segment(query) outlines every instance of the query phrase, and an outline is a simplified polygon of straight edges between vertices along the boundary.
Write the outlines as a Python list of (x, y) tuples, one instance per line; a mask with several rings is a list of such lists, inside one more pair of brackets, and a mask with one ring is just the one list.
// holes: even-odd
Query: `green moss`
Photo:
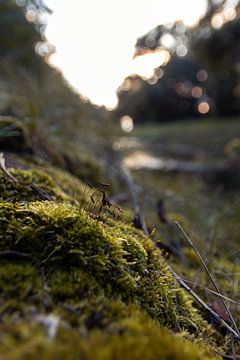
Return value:
[(47, 198), (52, 199), (62, 198), (64, 196), (60, 192), (54, 189), (54, 184), (51, 178), (45, 173), (39, 170), (13, 170), (12, 175), (18, 180), (15, 182), (2, 173), (0, 175), (0, 196), (1, 200), (10, 201), (17, 201), (26, 202), (38, 200), (42, 200)]
[(16, 298), (20, 299), (24, 301), (35, 295), (34, 294), (41, 288), (41, 280), (39, 274), (36, 269), (32, 265), (24, 264), (19, 264), (6, 262), (3, 264), (1, 264), (0, 271), (0, 291), (3, 297), (10, 299)]
[(113, 360), (111, 359), (121, 360), (124, 358), (134, 360), (142, 359), (151, 360), (159, 359), (164, 360), (170, 359), (177, 360), (183, 359), (190, 360), (194, 360), (198, 359), (205, 360), (216, 359), (220, 358), (211, 353), (207, 348), (203, 349), (175, 335), (166, 329), (159, 329), (157, 325), (150, 319), (138, 314), (139, 316), (121, 322), (121, 328), (112, 327), (108, 333), (96, 330), (87, 335), (80, 335), (77, 330), (64, 329), (64, 323), (60, 328), (54, 341), (48, 341), (43, 328), (37, 325), (33, 321), (29, 324), (24, 322), (17, 325), (9, 336), (9, 326), (0, 326), (1, 339), (3, 344), (1, 353), (3, 358), (11, 360), (36, 359), (54, 360), (56, 359), (81, 360)]
[[(0, 226), (3, 231), (0, 235), (0, 247), (2, 251), (10, 250), (29, 254), (41, 264), (49, 274), (60, 268), (68, 271), (73, 268), (80, 268), (95, 278), (98, 283), (107, 291), (108, 296), (120, 296), (126, 302), (132, 301), (138, 303), (161, 323), (173, 327), (189, 327), (189, 323), (201, 322), (201, 318), (194, 309), (188, 296), (180, 289), (176, 285), (167, 269), (166, 265), (151, 240), (145, 238), (143, 242), (138, 240), (136, 231), (129, 226), (120, 225), (116, 223), (115, 227), (103, 225), (90, 217), (85, 211), (78, 209), (69, 204), (44, 201), (40, 202), (31, 202), (26, 204), (12, 203), (0, 203)], [(70, 291), (75, 291), (73, 286)], [(72, 284), (69, 279), (68, 284)]]
[(65, 171), (49, 166), (44, 167), (36, 164), (34, 169), (28, 169), (32, 164), (25, 164), (20, 162), (17, 164), (28, 168), (26, 169), (18, 169), (8, 168), (9, 172), (13, 175), (16, 180), (15, 182), (4, 173), (0, 171), (0, 200), (10, 202), (20, 202), (24, 203), (36, 201), (51, 200), (72, 203), (90, 210), (94, 207), (90, 196), (93, 195), (97, 202), (99, 198), (99, 194), (96, 190), (92, 190), (88, 185), (84, 184), (72, 175)]
[(38, 270), (33, 265), (29, 264), (11, 262), (4, 260), (6, 261), (1, 261), (0, 268), (0, 291), (1, 295), (0, 306), (0, 310), (1, 318), (3, 319), (10, 314), (20, 317), (28, 315), (37, 311), (37, 307), (40, 310), (45, 297), (41, 278)]
[[(191, 298), (179, 286), (173, 278), (165, 262), (155, 244), (140, 231), (118, 220), (103, 216), (101, 221), (95, 219), (90, 210), (86, 210), (90, 195), (82, 183), (68, 174), (58, 170), (54, 173), (54, 168), (47, 167), (46, 171), (38, 168), (34, 170), (10, 170), (17, 179), (17, 183), (2, 174), (0, 181), (3, 191), (0, 206), (0, 290), (2, 294), (0, 314), (4, 320), (0, 332), (0, 339), (5, 338), (0, 345), (0, 351), (6, 352), (9, 359), (38, 358), (64, 358), (103, 359), (122, 358), (126, 351), (130, 359), (139, 359), (142, 353), (146, 352), (146, 359), (161, 358), (179, 358), (178, 346), (182, 346), (186, 351), (186, 359), (208, 358), (205, 351), (185, 340), (180, 339), (164, 328), (167, 327), (175, 332), (185, 333), (195, 341), (214, 347), (218, 341), (213, 329), (205, 322), (197, 309), (193, 306)], [(59, 317), (67, 327), (68, 331), (61, 329), (54, 343), (48, 343), (39, 325), (31, 323), (36, 314), (46, 314), (50, 312)], [(41, 199), (43, 193), (51, 196), (51, 201)], [(76, 197), (71, 193), (76, 188)], [(11, 330), (16, 327), (17, 335)], [(177, 345), (170, 348), (171, 342)], [(18, 327), (16, 320), (21, 322)], [(28, 330), (33, 326), (33, 331)]]

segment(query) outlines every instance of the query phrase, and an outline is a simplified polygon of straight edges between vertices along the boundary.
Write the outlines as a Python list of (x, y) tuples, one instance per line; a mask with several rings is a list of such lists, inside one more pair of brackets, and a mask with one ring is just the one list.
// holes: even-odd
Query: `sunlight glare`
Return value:
[(146, 55), (140, 56), (134, 59), (130, 65), (129, 69), (130, 73), (139, 75), (145, 79), (151, 78), (154, 74), (154, 69), (168, 62), (170, 58), (170, 55), (168, 51), (162, 50), (161, 50), (151, 53), (147, 53)]
[(55, 11), (49, 18), (46, 34), (47, 38), (56, 48), (57, 52), (50, 57), (50, 63), (59, 68), (72, 86), (82, 94), (98, 105), (103, 105), (113, 109), (117, 104), (116, 90), (122, 83), (126, 77), (132, 74), (137, 74), (147, 77), (152, 77), (154, 68), (168, 61), (165, 55), (161, 52), (138, 57), (134, 60), (132, 59), (135, 49), (136, 39), (143, 35), (161, 23), (167, 23), (179, 19), (196, 21), (206, 10), (206, 0), (199, 0), (195, 2), (188, 0), (179, 1), (175, 0), (144, 0), (140, 1), (134, 0), (129, 1), (125, 0), (120, 1), (104, 0), (100, 1), (94, 0), (67, 1), (45, 0), (46, 4)]

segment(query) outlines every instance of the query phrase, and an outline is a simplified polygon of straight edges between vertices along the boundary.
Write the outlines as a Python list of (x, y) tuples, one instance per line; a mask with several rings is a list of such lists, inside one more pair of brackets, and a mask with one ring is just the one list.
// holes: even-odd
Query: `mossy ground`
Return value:
[[(0, 308), (1, 321), (0, 328), (0, 359), (121, 359), (139, 359), (143, 357), (147, 359), (208, 359), (217, 357), (216, 346), (222, 346), (222, 351), (227, 340), (221, 337), (202, 317), (200, 311), (195, 308), (189, 295), (177, 284), (154, 242), (132, 226), (103, 213), (100, 207), (91, 208), (93, 194), (85, 185), (68, 173), (48, 166), (35, 166), (34, 170), (29, 163), (27, 168), (23, 166), (10, 170), (16, 181), (1, 172), (0, 181), (1, 192), (0, 205), (0, 289), (1, 293)], [(55, 336), (48, 330), (58, 324)]]

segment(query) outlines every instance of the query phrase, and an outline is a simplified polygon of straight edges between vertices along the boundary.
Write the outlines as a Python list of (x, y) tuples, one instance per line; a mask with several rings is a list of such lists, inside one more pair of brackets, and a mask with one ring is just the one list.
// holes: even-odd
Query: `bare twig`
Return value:
[(240, 337), (239, 332), (235, 330), (230, 326), (210, 307), (194, 292), (178, 274), (168, 265), (168, 269), (173, 276), (178, 282), (187, 292), (191, 294), (194, 299), (208, 312), (220, 323), (234, 336), (234, 338), (240, 341)]
[[(224, 295), (217, 293), (217, 292), (210, 289), (208, 287), (202, 286), (192, 281), (188, 280), (184, 278), (181, 279), (186, 283), (197, 287), (206, 291), (224, 299), (236, 305), (239, 305), (240, 307), (240, 302), (238, 302)], [(175, 277), (173, 276), (168, 276), (171, 278), (175, 279)], [(164, 276), (166, 276), (165, 274)]]
[(184, 230), (182, 226), (176, 221), (176, 224), (183, 234), (187, 240), (188, 242), (195, 252), (200, 260), (204, 268), (214, 287), (216, 291), (220, 296), (221, 301), (224, 308), (226, 312), (231, 320), (233, 327), (234, 325), (235, 330), (238, 335), (238, 336), (240, 340), (240, 333), (236, 323), (230, 311), (227, 306), (226, 302), (225, 302), (223, 297), (215, 281), (204, 260), (198, 250)]
[(123, 164), (121, 164), (121, 172), (124, 179), (127, 184), (131, 194), (135, 211), (136, 218), (138, 219), (141, 225), (141, 228), (146, 235), (149, 236), (150, 236), (149, 231), (148, 231), (144, 217), (142, 213), (141, 207), (139, 202), (138, 197), (136, 186), (133, 181), (130, 173), (127, 167)]

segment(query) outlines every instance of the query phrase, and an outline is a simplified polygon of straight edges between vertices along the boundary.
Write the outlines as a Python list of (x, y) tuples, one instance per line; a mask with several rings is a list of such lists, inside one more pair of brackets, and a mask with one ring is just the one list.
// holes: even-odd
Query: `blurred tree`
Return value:
[[(147, 120), (160, 120), (194, 116), (214, 112), (220, 115), (232, 115), (239, 114), (240, 110), (240, 9), (239, 0), (208, 0), (207, 10), (203, 17), (199, 19), (198, 23), (191, 27), (186, 26), (181, 20), (171, 24), (159, 25), (137, 40), (136, 45), (135, 57), (143, 55), (150, 51), (160, 50), (164, 49), (168, 51), (170, 60), (168, 64), (156, 69), (153, 78), (146, 82), (142, 81), (141, 88), (137, 91), (123, 85), (119, 90), (119, 100), (118, 115), (130, 114), (136, 121)], [(141, 110), (131, 108), (137, 101), (138, 95), (140, 99)], [(131, 106), (130, 101), (126, 102), (128, 94), (132, 97)], [(142, 114), (140, 118), (138, 113)]]
[(194, 60), (187, 58), (179, 58), (174, 55), (164, 72), (160, 72), (161, 79), (157, 81), (154, 77), (148, 81), (144, 81), (141, 77), (137, 76), (128, 77), (118, 91), (119, 105), (117, 111), (118, 117), (129, 115), (137, 122), (154, 121), (163, 121), (188, 117), (193, 117), (199, 114), (197, 111), (198, 98), (191, 95), (193, 90), (201, 92), (201, 97), (204, 90), (200, 87), (200, 83), (195, 74), (202, 69), (200, 65)]
[(198, 42), (194, 46), (194, 50), (197, 56), (203, 64), (204, 63), (208, 67), (209, 75), (209, 80), (211, 80), (211, 85), (209, 82), (209, 88), (213, 95), (218, 113), (222, 115), (237, 115), (240, 111), (240, 22), (238, 18), (234, 20), (226, 23), (219, 29), (212, 30), (211, 36), (205, 39), (199, 38)]
[[(43, 33), (46, 22), (46, 14), (51, 12), (40, 0), (16, 1), (21, 6), (17, 6), (15, 0), (0, 0), (0, 41), (1, 45), (0, 50), (0, 57), (6, 61), (13, 63), (33, 71), (35, 72), (41, 72), (46, 66), (41, 57), (48, 55), (55, 49), (47, 43)], [(39, 56), (36, 56), (36, 50), (37, 52)]]

